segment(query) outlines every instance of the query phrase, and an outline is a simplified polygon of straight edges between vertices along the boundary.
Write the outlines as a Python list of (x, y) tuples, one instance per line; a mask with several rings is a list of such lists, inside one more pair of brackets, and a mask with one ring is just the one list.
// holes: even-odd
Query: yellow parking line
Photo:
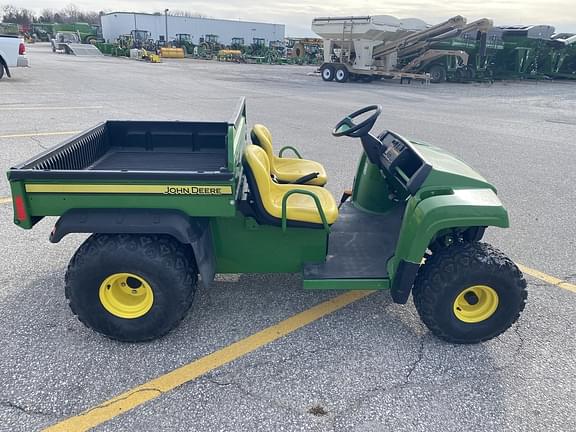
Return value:
[(0, 197), (0, 204), (7, 204), (12, 202), (12, 199), (9, 197)]
[(68, 135), (72, 135), (80, 133), (80, 131), (63, 131), (61, 132), (40, 132), (30, 133), (18, 134), (4, 135), (0, 135), (0, 139), (3, 138), (14, 138), (37, 137), (49, 136)]
[[(368, 296), (377, 291), (350, 291), (295, 315), (290, 318), (208, 355), (131, 389), (76, 416), (66, 419), (61, 422), (47, 428), (43, 432), (86, 431), (129, 411), (209, 372), (233, 361), (297, 330), (319, 319), (348, 305)], [(522, 265), (518, 265), (523, 272), (552, 285), (571, 291), (576, 292), (576, 286), (567, 282), (534, 269)]]
[(539, 271), (535, 269), (530, 268), (520, 264), (517, 264), (519, 268), (522, 272), (527, 274), (533, 277), (541, 280), (547, 283), (572, 292), (576, 293), (576, 285), (555, 277)]
[(99, 425), (119, 415), (131, 410), (213, 370), (231, 362), (303, 327), (321, 318), (371, 294), (376, 291), (351, 291), (334, 298), (295, 315), (288, 319), (232, 344), (222, 349), (181, 367), (132, 389), (78, 415), (67, 419), (44, 430), (45, 432), (66, 431), (86, 431)]

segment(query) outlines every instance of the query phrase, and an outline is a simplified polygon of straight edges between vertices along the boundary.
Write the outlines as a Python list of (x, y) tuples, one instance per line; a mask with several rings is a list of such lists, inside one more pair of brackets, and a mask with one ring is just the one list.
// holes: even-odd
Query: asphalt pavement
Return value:
[[(485, 239), (508, 254), (515, 261), (576, 285), (576, 214), (574, 210), (576, 175), (576, 82), (523, 82), (425, 85), (390, 82), (337, 84), (323, 82), (309, 66), (267, 66), (180, 59), (153, 64), (115, 58), (80, 58), (52, 53), (46, 43), (29, 47), (32, 68), (13, 70), (13, 78), (0, 80), (0, 167), (2, 171), (69, 137), (71, 132), (80, 131), (108, 119), (194, 120), (229, 120), (239, 97), (246, 96), (249, 124), (263, 123), (272, 130), (275, 146), (295, 145), (305, 157), (323, 162), (329, 175), (328, 189), (338, 196), (351, 186), (361, 148), (358, 140), (331, 137), (331, 128), (345, 115), (365, 105), (379, 103), (384, 109), (376, 127), (438, 145), (463, 158), (497, 186), (500, 197), (510, 211), (511, 229), (489, 229)], [(157, 398), (94, 428), (98, 431), (427, 431), (576, 431), (576, 293), (529, 277), (529, 300), (519, 323), (500, 337), (478, 346), (456, 346), (436, 340), (422, 324), (410, 300), (406, 306), (394, 305), (387, 292), (373, 294)], [(63, 279), (67, 263), (85, 236), (72, 234), (54, 246), (47, 239), (55, 219), (45, 219), (29, 232), (13, 225), (11, 205), (0, 203), (0, 431), (36, 431), (91, 408), (129, 389), (218, 350), (339, 294), (337, 292), (303, 292), (299, 275), (221, 275), (210, 289), (200, 288), (189, 315), (176, 330), (160, 340), (144, 344), (122, 344), (97, 335), (78, 322), (65, 303)], [(7, 179), (0, 180), (0, 200), (10, 195)]]

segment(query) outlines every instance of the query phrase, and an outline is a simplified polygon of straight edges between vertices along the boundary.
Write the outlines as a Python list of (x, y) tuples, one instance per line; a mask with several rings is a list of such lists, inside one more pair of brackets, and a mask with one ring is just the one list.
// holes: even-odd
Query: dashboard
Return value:
[(402, 187), (412, 194), (415, 194), (420, 188), (426, 179), (432, 168), (420, 155), (410, 142), (396, 133), (390, 131), (386, 131), (378, 136), (381, 146), (381, 151), (379, 156), (380, 168), (390, 175)]

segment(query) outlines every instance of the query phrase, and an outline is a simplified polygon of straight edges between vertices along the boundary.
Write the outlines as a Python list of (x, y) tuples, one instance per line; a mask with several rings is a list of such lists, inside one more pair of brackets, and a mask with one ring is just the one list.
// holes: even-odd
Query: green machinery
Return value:
[(14, 23), (0, 22), (0, 35), (9, 35), (11, 36), (20, 34), (18, 24)]
[(196, 51), (198, 57), (206, 59), (213, 59), (221, 49), (225, 48), (219, 41), (219, 36), (214, 34), (207, 34), (203, 37), (200, 37), (199, 44)]
[(194, 52), (195, 45), (193, 44), (192, 39), (190, 34), (176, 34), (176, 37), (172, 43), (173, 47), (178, 48), (183, 48), (186, 55), (192, 55)]
[(237, 50), (244, 51), (245, 49), (245, 39), (241, 37), (235, 37), (231, 39), (230, 49), (233, 50)]
[(54, 29), (55, 24), (51, 23), (31, 23), (31, 35), (38, 41), (45, 42), (49, 42), (55, 34)]
[(344, 145), (362, 144), (364, 151), (360, 158), (352, 191), (344, 193), (339, 205), (323, 184), (328, 180), (320, 163), (282, 155), (273, 154), (271, 135), (264, 126), (254, 127), (249, 145), (245, 104), (242, 100), (232, 120), (220, 122), (107, 121), (7, 171), (14, 207), (14, 221), (20, 228), (31, 229), (45, 216), (59, 216), (49, 240), (56, 244), (69, 233), (92, 233), (72, 258), (65, 279), (65, 293), (73, 312), (89, 327), (109, 337), (125, 341), (146, 341), (162, 336), (176, 326), (190, 308), (198, 278), (208, 286), (218, 273), (301, 273), (304, 288), (325, 290), (388, 289), (394, 302), (404, 304), (412, 294), (417, 311), (428, 328), (441, 339), (456, 343), (475, 343), (495, 337), (515, 323), (526, 302), (526, 282), (516, 265), (497, 249), (480, 241), (487, 227), (509, 227), (508, 214), (498, 198), (495, 187), (465, 163), (440, 148), (387, 131), (371, 133), (382, 107), (372, 105), (347, 116), (334, 127), (333, 136), (356, 138), (354, 142), (334, 144), (330, 152), (341, 152)]
[(316, 38), (287, 38), (285, 45), (286, 53), (288, 62), (293, 64), (308, 65), (318, 65), (322, 62), (323, 56), (323, 43), (322, 39)]
[(132, 30), (130, 34), (119, 35), (115, 43), (109, 43), (99, 42), (95, 43), (96, 47), (104, 54), (119, 57), (130, 57), (130, 49), (143, 49), (150, 52), (156, 52), (157, 48), (157, 43), (152, 39), (149, 31), (143, 30)]
[(562, 78), (576, 78), (576, 65), (571, 58), (574, 54), (576, 39), (573, 34), (554, 34), (554, 27), (546, 25), (537, 25), (535, 26), (521, 26), (501, 27), (493, 29), (494, 37), (501, 39), (502, 47), (494, 53), (491, 66), (495, 78), (504, 79), (532, 78), (537, 79)]
[(52, 29), (52, 34), (67, 32), (75, 32), (79, 34), (82, 43), (88, 43), (95, 42), (102, 37), (100, 37), (100, 27), (86, 23), (70, 23), (66, 24), (53, 24)]

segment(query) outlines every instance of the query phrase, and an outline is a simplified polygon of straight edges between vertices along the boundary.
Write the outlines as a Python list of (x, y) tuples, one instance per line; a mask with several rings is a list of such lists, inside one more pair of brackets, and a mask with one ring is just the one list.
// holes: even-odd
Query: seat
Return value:
[[(300, 155), (291, 147), (285, 147), (280, 150), (280, 158), (274, 154), (272, 136), (269, 130), (266, 126), (260, 124), (256, 124), (251, 131), (251, 137), (253, 144), (257, 145), (264, 149), (270, 162), (270, 174), (276, 177), (280, 183), (293, 183), (302, 178), (316, 172), (318, 176), (302, 183), (319, 186), (324, 186), (327, 181), (327, 175), (323, 165), (317, 162), (300, 158)], [(283, 152), (289, 149), (294, 151), (299, 158), (286, 158), (282, 157)]]
[[(282, 222), (282, 203), (285, 195), (292, 191), (300, 191), (311, 192), (318, 198), (326, 218), (326, 222), (330, 225), (334, 223), (338, 216), (338, 209), (335, 199), (328, 190), (317, 186), (285, 184), (274, 183), (270, 175), (270, 166), (267, 154), (263, 149), (255, 145), (247, 145), (244, 154), (244, 161), (245, 171), (252, 194), (257, 206), (265, 213), (265, 222), (277, 225)], [(290, 226), (302, 226), (323, 224), (319, 211), (314, 200), (311, 196), (295, 193), (287, 198), (286, 215)]]

